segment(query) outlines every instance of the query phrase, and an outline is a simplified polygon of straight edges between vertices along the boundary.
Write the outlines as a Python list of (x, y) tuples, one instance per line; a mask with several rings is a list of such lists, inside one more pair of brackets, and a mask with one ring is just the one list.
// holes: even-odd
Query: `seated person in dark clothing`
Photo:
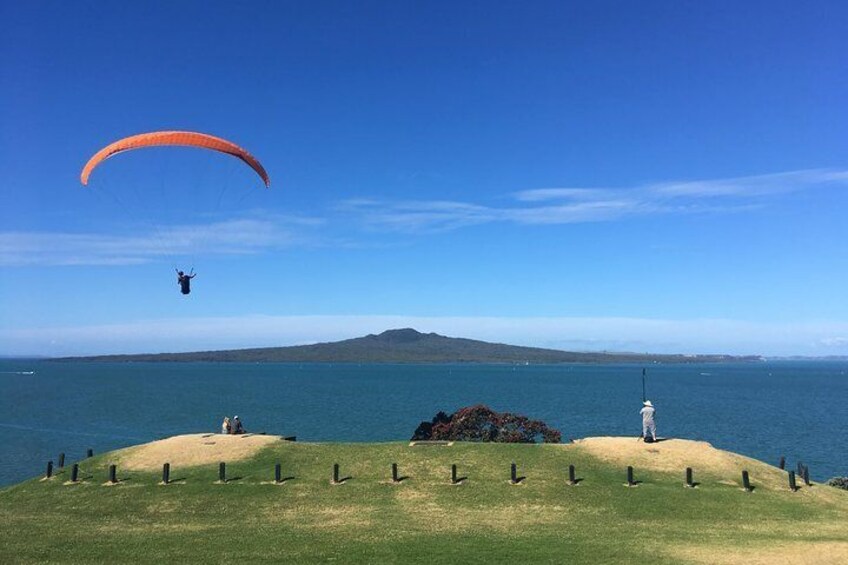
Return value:
[(232, 434), (242, 434), (246, 433), (242, 423), (237, 414), (232, 421)]
[(180, 285), (182, 294), (187, 295), (190, 293), (190, 280), (196, 276), (196, 274), (192, 272), (191, 274), (186, 275), (183, 271), (177, 270), (178, 278), (178, 284)]

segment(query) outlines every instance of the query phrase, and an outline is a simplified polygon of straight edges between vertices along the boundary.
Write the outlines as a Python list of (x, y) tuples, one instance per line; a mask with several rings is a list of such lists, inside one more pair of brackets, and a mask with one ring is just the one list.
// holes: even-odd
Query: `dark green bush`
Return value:
[(826, 484), (834, 487), (843, 489), (848, 490), (848, 477), (834, 477), (829, 479)]

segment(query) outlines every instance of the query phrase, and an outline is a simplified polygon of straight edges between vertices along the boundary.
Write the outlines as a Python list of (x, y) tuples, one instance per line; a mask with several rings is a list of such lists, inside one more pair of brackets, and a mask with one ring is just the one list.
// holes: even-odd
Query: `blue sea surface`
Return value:
[[(0, 486), (42, 474), (47, 462), (64, 452), (68, 463), (83, 457), (88, 447), (100, 452), (183, 433), (217, 431), (224, 416), (240, 415), (248, 431), (297, 436), (299, 441), (351, 442), (408, 440), (421, 420), (429, 420), (440, 410), (450, 413), (462, 406), (483, 403), (498, 411), (515, 412), (541, 420), (562, 431), (563, 439), (608, 435), (638, 436), (641, 431), (642, 366), (626, 364), (500, 365), (235, 364), (213, 363), (95, 363), (6, 360), (0, 362)], [(775, 464), (782, 455), (790, 467), (803, 460), (816, 480), (848, 475), (848, 406), (848, 362), (773, 361), (756, 363), (647, 366), (647, 394), (657, 408), (658, 435), (707, 441), (718, 447)]]

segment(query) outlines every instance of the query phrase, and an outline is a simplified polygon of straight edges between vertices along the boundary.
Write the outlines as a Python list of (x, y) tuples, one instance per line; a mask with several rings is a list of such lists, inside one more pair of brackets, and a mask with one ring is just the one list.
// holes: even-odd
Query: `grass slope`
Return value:
[[(733, 455), (739, 466), (733, 473), (703, 457), (691, 462), (698, 488), (683, 488), (684, 468), (673, 470), (662, 451), (643, 453), (635, 472), (639, 487), (625, 487), (625, 469), (615, 457), (627, 457), (626, 451), (603, 458), (586, 444), (552, 445), (456, 444), (452, 446), (411, 447), (406, 443), (364, 444), (316, 444), (281, 442), (261, 447), (249, 457), (228, 463), (228, 484), (215, 484), (219, 467), (215, 463), (172, 469), (173, 485), (157, 486), (162, 474), (159, 462), (145, 470), (125, 471), (120, 464), (139, 454), (126, 449), (81, 461), (83, 484), (67, 485), (69, 467), (47, 482), (35, 479), (0, 491), (0, 563), (66, 562), (241, 562), (512, 563), (672, 563), (843, 562), (848, 556), (848, 492), (817, 485), (789, 493), (783, 472), (759, 462)], [(756, 491), (746, 494), (739, 486), (741, 467), (748, 468)], [(120, 485), (104, 487), (110, 462), (118, 462)], [(283, 463), (283, 477), (293, 477), (280, 486), (271, 484), (275, 462)], [(519, 476), (527, 477), (518, 485), (509, 484), (509, 463), (517, 463)], [(333, 463), (340, 463), (344, 485), (330, 485)], [(566, 485), (568, 464), (576, 465), (579, 486)], [(390, 466), (395, 461), (405, 481), (391, 485)], [(450, 464), (457, 464), (462, 485), (450, 485)]]

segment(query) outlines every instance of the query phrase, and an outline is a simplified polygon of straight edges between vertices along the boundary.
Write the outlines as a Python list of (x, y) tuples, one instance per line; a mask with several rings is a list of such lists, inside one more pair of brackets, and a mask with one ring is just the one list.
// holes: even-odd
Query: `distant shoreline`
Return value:
[(335, 342), (295, 346), (178, 353), (158, 353), (85, 356), (56, 358), (52, 361), (125, 362), (236, 362), (259, 363), (349, 363), (398, 364), (472, 364), (549, 365), (575, 363), (611, 364), (616, 363), (671, 364), (721, 363), (730, 362), (760, 362), (764, 360), (760, 355), (741, 355), (708, 354), (702, 355), (672, 354), (652, 354), (625, 352), (574, 352), (487, 342), (462, 338), (448, 337), (433, 333), (425, 334), (409, 328), (386, 331), (378, 335), (371, 334), (367, 336)]
[(417, 361), (387, 360), (311, 360), (307, 361), (291, 360), (263, 360), (213, 359), (202, 358), (194, 359), (174, 359), (170, 357), (183, 354), (142, 354), (140, 355), (108, 355), (100, 356), (44, 358), (32, 359), (22, 358), (18, 360), (29, 360), (62, 363), (80, 362), (91, 363), (147, 363), (156, 364), (160, 363), (257, 364), (318, 365), (454, 365), (470, 366), (477, 365), (513, 366), (517, 367), (528, 366), (558, 366), (595, 364), (600, 365), (637, 365), (641, 364), (660, 365), (682, 365), (744, 363), (756, 363), (772, 361), (827, 361), (827, 359), (796, 359), (790, 360), (740, 356), (739, 357), (707, 356), (700, 358), (681, 360), (654, 359), (649, 357), (642, 359), (581, 360), (569, 361), (534, 362), (486, 361), (449, 360)]

